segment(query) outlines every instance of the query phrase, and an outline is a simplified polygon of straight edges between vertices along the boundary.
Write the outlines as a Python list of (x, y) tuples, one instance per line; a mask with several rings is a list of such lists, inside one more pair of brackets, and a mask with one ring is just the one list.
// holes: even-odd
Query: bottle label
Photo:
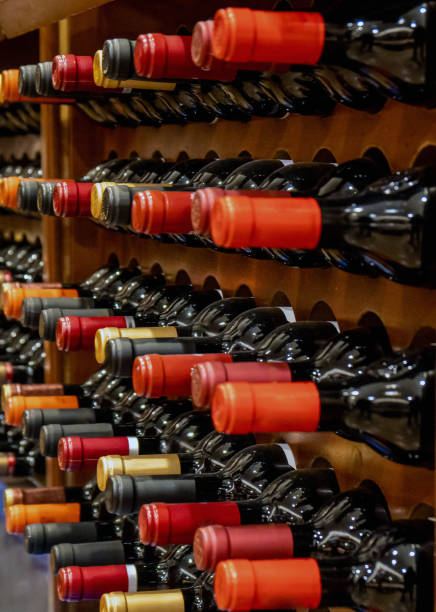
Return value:
[(296, 464), (295, 457), (289, 445), (284, 443), (279, 443), (276, 445), (280, 446), (284, 453), (289, 465), (295, 469), (296, 469)]
[(294, 311), (292, 307), (279, 307), (279, 308), (284, 314), (288, 322), (296, 322), (296, 319)]
[(129, 450), (129, 456), (135, 456), (139, 455), (139, 442), (138, 438), (134, 437), (127, 437)]
[(131, 564), (127, 564), (126, 567), (127, 574), (128, 580), (128, 592), (137, 592), (138, 590), (138, 582), (137, 571), (135, 565)]

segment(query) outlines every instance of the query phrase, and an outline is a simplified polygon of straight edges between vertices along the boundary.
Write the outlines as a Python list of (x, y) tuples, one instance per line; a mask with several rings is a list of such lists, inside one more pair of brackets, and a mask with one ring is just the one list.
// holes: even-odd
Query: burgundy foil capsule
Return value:
[(291, 372), (289, 366), (284, 362), (271, 363), (263, 362), (247, 362), (233, 363), (211, 362), (206, 361), (194, 365), (191, 372), (191, 392), (193, 403), (199, 408), (206, 408), (210, 407), (216, 387), (220, 384), (226, 382), (248, 382), (252, 383), (271, 382), (291, 382)]
[(213, 571), (218, 563), (223, 560), (233, 558), (259, 559), (288, 558), (293, 557), (293, 538), (291, 528), (285, 524), (230, 526), (226, 526), (221, 525), (211, 525), (199, 528), (194, 535), (193, 548), (195, 562), (198, 568), (202, 570)]
[(70, 54), (64, 55), (57, 55), (53, 58), (52, 73), (52, 82), (55, 89), (67, 92), (72, 91), (82, 91), (102, 93), (122, 93), (123, 89), (107, 89), (95, 85), (93, 74), (93, 57), (89, 56), (81, 56)]
[(171, 544), (192, 544), (195, 532), (198, 527), (219, 523), (223, 525), (240, 525), (240, 515), (238, 505), (234, 502), (209, 502), (207, 503), (175, 503), (171, 504), (161, 503), (155, 503), (143, 505), (140, 510), (138, 520), (141, 541), (145, 544), (164, 546)]
[(94, 183), (79, 183), (63, 181), (56, 184), (53, 194), (53, 208), (56, 216), (64, 217), (91, 216), (91, 191)]
[(138, 454), (137, 452), (131, 453), (132, 445), (137, 447), (137, 439), (128, 437), (94, 438), (83, 438), (72, 436), (59, 439), (58, 446), (58, 463), (61, 470), (68, 471), (76, 471), (87, 468), (95, 468), (99, 458), (106, 455), (121, 455)]
[(58, 350), (65, 351), (94, 350), (95, 334), (100, 328), (109, 327), (125, 328), (130, 327), (129, 322), (130, 317), (87, 317), (67, 316), (58, 318), (56, 325), (56, 345)]

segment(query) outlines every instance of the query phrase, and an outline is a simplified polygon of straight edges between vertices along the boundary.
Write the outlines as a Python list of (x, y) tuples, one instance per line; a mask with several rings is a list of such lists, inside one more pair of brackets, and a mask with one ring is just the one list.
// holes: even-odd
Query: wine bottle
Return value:
[(100, 457), (97, 464), (97, 481), (99, 489), (105, 491), (107, 480), (110, 476), (126, 474), (134, 476), (166, 474), (179, 474), (209, 473), (217, 471), (224, 466), (225, 462), (241, 449), (257, 443), (253, 435), (240, 436), (227, 436), (210, 431), (195, 447), (193, 451), (189, 452), (155, 455), (140, 455), (136, 457), (129, 457), (113, 455), (108, 455)]
[[(252, 197), (263, 197), (268, 194), (261, 194), (259, 190), (271, 192), (271, 195), (284, 196), (304, 193), (308, 191), (317, 192), (321, 186), (328, 182), (335, 170), (335, 165), (326, 163), (288, 163), (275, 168), (258, 183), (254, 186), (249, 184), (237, 185), (231, 180), (232, 186), (227, 186), (224, 181), (222, 185), (217, 185), (204, 188), (199, 187), (193, 195), (191, 209), (191, 220), (193, 228), (196, 233), (210, 235), (210, 215), (215, 202), (221, 197), (235, 195), (248, 195)], [(254, 189), (254, 193), (250, 192)]]
[(19, 455), (13, 452), (4, 452), (0, 453), (0, 474), (3, 476), (26, 477), (44, 473), (45, 465), (42, 457), (34, 449), (30, 451), (26, 448), (26, 454)]
[(186, 324), (186, 319), (183, 312), (176, 313), (172, 316), (166, 312), (165, 319), (172, 318), (173, 325), (157, 328), (159, 329), (136, 327), (135, 331), (112, 327), (99, 329), (95, 335), (96, 360), (101, 363), (105, 361), (105, 350), (107, 342), (111, 339), (120, 338), (129, 338), (137, 340), (153, 337), (184, 337), (188, 336), (199, 337), (212, 337), (223, 331), (240, 314), (255, 307), (256, 303), (253, 297), (246, 298), (235, 297), (222, 299), (211, 303), (201, 310), (190, 323)]
[[(421, 4), (412, 2), (392, 10), (392, 7), (378, 7), (369, 18), (357, 14), (346, 19), (332, 16), (332, 22), (326, 21), (320, 13), (281, 12), (259, 11), (243, 8), (220, 9), (215, 15), (212, 46), (214, 56), (219, 59), (234, 62), (275, 62), (312, 65), (321, 64), (349, 67), (367, 77), (383, 94), (406, 103), (428, 105), (433, 103), (432, 83), (429, 71), (429, 52), (427, 38), (432, 27), (433, 6), (425, 7), (426, 11), (421, 11)], [(401, 41), (392, 42), (391, 36), (401, 31)], [(303, 23), (305, 36), (296, 42)], [(243, 39), (238, 34), (243, 31)], [(387, 46), (387, 39), (392, 43)]]
[[(407, 612), (431, 609), (433, 598), (432, 584), (433, 580), (432, 562), (433, 548), (433, 535), (427, 521), (406, 521), (390, 528), (383, 527), (376, 531), (359, 554), (346, 565), (312, 559), (287, 559), (261, 561), (237, 560), (222, 561), (218, 566), (215, 575), (214, 591), (217, 604), (220, 609), (231, 610), (262, 609), (266, 607), (273, 609), (291, 608), (350, 607), (369, 607), (382, 610), (397, 609)], [(383, 573), (377, 571), (381, 563), (384, 569)], [(390, 588), (385, 587), (387, 580)]]
[(194, 583), (178, 589), (170, 589), (132, 593), (117, 592), (105, 593), (100, 600), (100, 612), (112, 612), (120, 609), (128, 612), (132, 612), (136, 609), (145, 610), (152, 610), (156, 612), (165, 612), (170, 609), (176, 612), (218, 612), (213, 592), (214, 574), (203, 572), (198, 577)]
[[(169, 338), (137, 340), (131, 340), (127, 338), (112, 339), (107, 342), (105, 350), (106, 366), (113, 374), (121, 377), (130, 375), (135, 357), (147, 354), (167, 354), (204, 353), (208, 352), (215, 353), (222, 352), (227, 353), (248, 351), (256, 346), (272, 330), (289, 320), (294, 320), (294, 315), (291, 307), (260, 307), (243, 312), (231, 321), (222, 332), (212, 337), (190, 337), (175, 339)], [(167, 322), (170, 313), (165, 316)]]
[(143, 505), (140, 510), (138, 520), (141, 541), (150, 545), (188, 544), (193, 542), (195, 532), (197, 528), (209, 525), (238, 526), (268, 523), (288, 523), (294, 525), (303, 525), (310, 521), (317, 509), (327, 502), (339, 491), (335, 473), (332, 469), (299, 469), (291, 470), (280, 476), (267, 486), (259, 496), (248, 500), (193, 503), (155, 503)]
[[(131, 562), (125, 558), (124, 549), (120, 541), (133, 542), (137, 539), (137, 529), (135, 517), (131, 516), (113, 517), (104, 521), (95, 520), (76, 523), (34, 523), (26, 526), (24, 532), (24, 543), (26, 551), (30, 554), (46, 554), (57, 544), (67, 543), (71, 544), (78, 543), (98, 543), (103, 557), (106, 552), (105, 547), (108, 542), (115, 543), (115, 547), (107, 546), (113, 556), (103, 561), (103, 564), (114, 563), (120, 559), (120, 563)], [(79, 565), (78, 561), (74, 558), (65, 559), (65, 563), (61, 563), (60, 567), (72, 563)], [(145, 553), (152, 553), (154, 548), (137, 545), (138, 549), (142, 548)], [(84, 565), (91, 563), (96, 564), (93, 559), (86, 559)]]
[[(430, 432), (434, 421), (434, 369), (390, 382), (382, 381), (353, 386), (347, 386), (342, 389), (324, 389), (311, 382), (301, 383), (277, 383), (271, 388), (270, 384), (251, 385), (247, 383), (225, 383), (217, 388), (213, 402), (212, 417), (217, 430), (227, 433), (244, 433), (256, 431), (334, 431), (338, 429), (357, 431), (360, 439), (370, 445), (376, 451), (392, 461), (429, 467), (434, 466), (434, 439)], [(248, 404), (244, 404), (242, 397), (248, 397)]]
[[(113, 291), (117, 291), (119, 286), (139, 272), (138, 270), (126, 268), (120, 268), (110, 271), (106, 269), (107, 273), (103, 279), (99, 278), (96, 282), (95, 286), (85, 284), (85, 286), (77, 285), (61, 286), (61, 288), (47, 289), (42, 288), (30, 289), (23, 287), (12, 287), (3, 291), (3, 308), (6, 315), (11, 317), (20, 318), (22, 304), (24, 299), (35, 298), (30, 304), (26, 304), (26, 324), (29, 322), (35, 329), (37, 318), (42, 308), (50, 303), (53, 307), (62, 306), (62, 302), (59, 303), (53, 302), (46, 303), (38, 301), (44, 298), (68, 298), (64, 306), (71, 308), (75, 306), (79, 308), (88, 306), (91, 302), (82, 302), (82, 298), (89, 298), (98, 293), (103, 297)], [(76, 298), (75, 302), (70, 298)]]
[(91, 500), (96, 492), (95, 482), (90, 482), (87, 486), (81, 487), (76, 486), (70, 487), (55, 486), (53, 487), (17, 488), (8, 488), (4, 490), (3, 499), (4, 507), (12, 506), (17, 504), (24, 505), (52, 503), (73, 503)]
[(256, 358), (261, 363), (257, 364), (250, 362), (225, 362), (207, 361), (207, 355), (204, 356), (203, 362), (197, 361), (191, 371), (191, 394), (195, 405), (199, 408), (206, 408), (210, 406), (216, 386), (223, 382), (239, 381), (250, 382), (290, 382), (292, 378), (292, 364), (300, 364), (310, 360), (328, 344), (337, 337), (337, 330), (334, 323), (324, 322), (302, 322), (281, 326), (264, 338), (257, 349), (249, 358)]
[[(76, 436), (72, 435), (59, 439), (57, 456), (59, 467), (64, 470), (71, 471), (82, 469), (86, 467), (96, 467), (99, 457), (109, 454), (128, 455), (136, 456), (142, 454), (174, 452), (181, 449), (186, 450), (186, 445), (191, 451), (196, 443), (213, 429), (209, 415), (194, 414), (189, 412), (181, 414), (165, 426), (160, 436), (144, 436), (148, 424), (146, 419), (130, 424), (115, 426), (115, 432), (122, 432), (124, 436), (102, 437), (93, 437), (97, 434), (94, 426), (90, 431), (94, 434), (89, 437), (78, 437), (80, 429), (85, 430), (87, 435), (89, 430), (87, 426), (57, 426), (58, 432), (62, 427), (65, 432), (75, 430)], [(51, 432), (56, 431), (55, 426), (51, 426)]]
[[(45, 338), (54, 340), (56, 336), (56, 321), (61, 316), (77, 316), (81, 317), (124, 315), (135, 312), (135, 308), (140, 300), (156, 287), (160, 287), (164, 281), (162, 275), (143, 275), (134, 278), (130, 281), (131, 274), (127, 273), (127, 279), (118, 278), (114, 279), (112, 274), (106, 279), (107, 287), (96, 286), (92, 291), (87, 289), (88, 296), (91, 292), (93, 297), (44, 300), (40, 298), (29, 298), (23, 300), (22, 313), (23, 320), (36, 328), (40, 327), (40, 335)], [(125, 324), (132, 325), (133, 321), (129, 318)]]
[[(137, 394), (149, 397), (174, 396), (188, 397), (192, 393), (195, 405), (199, 407), (209, 406), (215, 386), (221, 382), (225, 382), (228, 376), (240, 376), (244, 380), (251, 380), (254, 375), (257, 381), (289, 381), (292, 377), (289, 367), (282, 363), (274, 363), (264, 364), (260, 367), (252, 363), (239, 364), (235, 368), (227, 366), (234, 362), (255, 360), (275, 362), (284, 360), (295, 364), (309, 360), (320, 351), (323, 346), (337, 335), (336, 325), (328, 322), (300, 322), (281, 325), (267, 335), (250, 351), (237, 351), (231, 354), (212, 353), (185, 355), (162, 355), (154, 354), (137, 357), (134, 363), (132, 374), (133, 386)], [(196, 363), (221, 361), (225, 367), (207, 365), (197, 369), (190, 374)], [(159, 371), (164, 372), (164, 377), (158, 375)]]
[[(329, 199), (324, 204), (321, 198), (296, 199), (286, 200), (282, 198), (251, 199), (239, 199), (225, 198), (218, 200), (213, 209), (216, 231), (212, 220), (212, 235), (219, 246), (258, 246), (313, 249), (317, 247), (357, 251), (367, 267), (372, 267), (375, 272), (397, 282), (412, 284), (431, 284), (434, 258), (424, 228), (432, 223), (432, 191), (435, 180), (433, 170), (430, 166), (404, 171), (373, 183), (359, 193), (348, 198)], [(242, 223), (237, 222), (236, 238), (229, 241), (224, 237), (238, 217)], [(260, 220), (256, 230), (250, 237), (248, 245), (242, 236), (251, 234), (249, 229), (255, 218)], [(366, 223), (370, 215), (371, 227)], [(401, 228), (396, 226), (401, 219)], [(273, 219), (280, 219), (280, 223), (276, 223)], [(417, 239), (411, 240), (412, 233)], [(405, 246), (399, 250), (400, 244)]]
[[(8, 425), (17, 426), (21, 426), (24, 412), (39, 409), (43, 411), (50, 409), (55, 409), (59, 411), (66, 409), (79, 409), (79, 398), (75, 395), (68, 396), (66, 395), (58, 395), (54, 396), (12, 396), (7, 399), (3, 406), (5, 421)], [(81, 398), (80, 403), (84, 408), (93, 404), (91, 398)]]
[(186, 475), (176, 478), (169, 476), (152, 476), (134, 477), (127, 475), (112, 476), (107, 480), (106, 495), (106, 506), (109, 512), (124, 514), (138, 511), (143, 504), (158, 501), (164, 501), (173, 503), (188, 501), (213, 501), (249, 498), (257, 495), (273, 480), (281, 474), (291, 469), (290, 465), (294, 460), (287, 445), (273, 444), (259, 444), (241, 450), (232, 457), (222, 470), (211, 474)]
[(318, 559), (343, 557), (347, 559), (356, 555), (372, 535), (373, 531), (383, 525), (389, 528), (390, 524), (389, 510), (381, 492), (372, 482), (366, 481), (357, 488), (343, 492), (335, 496), (315, 512), (309, 521), (303, 525), (276, 524), (245, 526), (209, 526), (200, 528), (195, 532), (193, 547), (196, 564), (199, 569), (213, 571), (219, 562), (226, 559), (271, 559), (312, 556)]
[[(117, 216), (123, 215), (124, 218), (130, 215), (132, 199), (135, 193), (146, 188), (150, 189), (154, 184), (158, 189), (164, 186), (171, 187), (177, 185), (188, 187), (193, 177), (201, 168), (207, 164), (210, 160), (199, 158), (193, 158), (178, 163), (171, 167), (165, 172), (157, 177), (141, 176), (136, 178), (132, 176), (126, 181), (126, 175), (120, 175), (114, 178), (114, 182), (97, 184), (93, 188), (91, 194), (91, 212), (93, 217), (97, 219), (103, 219), (103, 199), (107, 187), (111, 187), (111, 190), (106, 198), (106, 204), (107, 210), (111, 210), (118, 211)], [(117, 185), (117, 183), (127, 183), (127, 185)]]
[[(109, 564), (115, 564), (120, 565), (158, 561), (166, 552), (165, 549), (146, 547), (133, 539), (125, 542), (117, 541), (93, 541), (77, 543), (64, 542), (53, 546), (50, 551), (50, 563), (53, 574), (57, 574), (61, 568), (65, 567), (74, 566), (86, 567), (93, 566), (106, 566)], [(75, 523), (76, 527), (80, 527), (83, 525)]]
[(103, 368), (94, 373), (81, 385), (46, 384), (7, 384), (2, 386), (1, 393), (1, 399), (2, 403), (10, 397), (15, 396), (40, 396), (49, 395), (53, 396), (58, 395), (74, 395), (80, 398), (90, 396), (106, 376), (106, 372)]
[(85, 502), (75, 503), (55, 503), (24, 505), (18, 504), (6, 508), (6, 529), (8, 533), (23, 533), (26, 525), (33, 523), (74, 522), (86, 521), (100, 517), (104, 519), (107, 515), (103, 507), (99, 503), (98, 512), (95, 503)]
[[(247, 161), (244, 157), (213, 160), (197, 172), (192, 179), (192, 191), (153, 191), (147, 190), (137, 193), (133, 199), (131, 217), (133, 229), (138, 232), (155, 235), (171, 233), (182, 234), (188, 234), (192, 230), (190, 209), (194, 189), (198, 189), (206, 187), (219, 187), (227, 177), (231, 173)], [(179, 236), (178, 240), (182, 243), (186, 242), (186, 238)]]
[(60, 569), (57, 578), (57, 589), (60, 601), (76, 601), (98, 599), (107, 591), (107, 585), (109, 580), (112, 588), (120, 591), (135, 592), (146, 591), (152, 588), (165, 588), (192, 584), (199, 573), (193, 558), (192, 547), (188, 546), (177, 546), (156, 563), (120, 565), (92, 566), (85, 567), (75, 566), (64, 567)]

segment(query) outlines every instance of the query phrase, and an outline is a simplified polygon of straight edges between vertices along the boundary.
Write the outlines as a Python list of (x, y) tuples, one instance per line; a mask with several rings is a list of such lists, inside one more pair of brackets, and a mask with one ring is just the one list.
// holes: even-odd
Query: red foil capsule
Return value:
[(93, 74), (93, 57), (89, 56), (79, 56), (70, 54), (64, 55), (57, 55), (53, 58), (52, 73), (52, 82), (55, 89), (67, 92), (72, 91), (83, 91), (101, 93), (123, 93), (123, 89), (107, 89), (95, 85)]
[(206, 503), (176, 503), (172, 504), (160, 503), (147, 504), (142, 506), (139, 513), (138, 522), (141, 540), (144, 544), (165, 546), (171, 544), (192, 544), (196, 528), (206, 525), (211, 525), (219, 523), (223, 525), (240, 525), (240, 515), (238, 505), (234, 502), (208, 502)]
[(64, 217), (91, 216), (91, 191), (94, 183), (78, 183), (67, 181), (63, 181), (56, 184), (53, 194), (53, 208), (56, 216)]
[(98, 599), (109, 590), (116, 591), (128, 592), (132, 590), (133, 584), (135, 582), (136, 570), (134, 566), (122, 565), (107, 565), (105, 566), (89, 566), (85, 567), (73, 566), (64, 567), (60, 569), (57, 578), (57, 590), (60, 601), (72, 602), (91, 599)]
[(132, 226), (135, 231), (148, 234), (175, 233), (179, 233), (184, 234), (192, 231), (191, 218), (191, 203), (194, 192), (160, 191), (148, 191), (136, 193), (133, 199), (132, 208)]
[(130, 327), (128, 317), (87, 317), (67, 316), (58, 318), (56, 325), (56, 345), (59, 350), (65, 351), (91, 350), (94, 348), (95, 334), (100, 328), (109, 327), (125, 328)]
[(96, 467), (99, 457), (107, 455), (123, 455), (138, 454), (138, 443), (137, 438), (122, 437), (94, 438), (83, 438), (72, 436), (59, 439), (58, 446), (58, 463), (61, 470), (68, 471), (77, 471), (86, 468), (92, 468)]

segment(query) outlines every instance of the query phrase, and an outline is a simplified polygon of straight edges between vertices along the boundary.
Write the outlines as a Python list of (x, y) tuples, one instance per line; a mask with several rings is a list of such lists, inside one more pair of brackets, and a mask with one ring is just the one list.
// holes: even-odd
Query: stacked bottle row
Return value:
[(433, 5), (413, 1), (379, 6), (373, 1), (363, 6), (347, 7), (341, 2), (324, 8), (323, 12), (263, 11), (231, 7), (218, 10), (213, 19), (196, 23), (191, 35), (166, 35), (159, 33), (142, 33), (134, 40), (116, 38), (107, 40), (94, 56), (56, 55), (51, 62), (22, 66), (17, 70), (3, 71), (0, 89), (3, 99), (11, 102), (22, 101), (74, 103), (96, 121), (111, 125), (160, 125), (169, 123), (212, 122), (219, 118), (247, 122), (252, 116), (284, 117), (291, 113), (328, 115), (339, 102), (355, 109), (376, 112), (382, 108), (387, 97), (411, 104), (434, 106), (433, 50), (429, 42), (433, 33)]
[[(212, 419), (217, 430), (231, 435), (258, 432), (329, 430), (365, 442), (381, 454), (399, 462), (432, 466), (434, 453), (433, 429), (433, 348), (393, 353), (385, 334), (359, 328), (340, 332), (336, 322), (296, 322), (292, 307), (258, 307), (255, 298), (224, 297), (220, 290), (196, 290), (191, 286), (166, 284), (164, 274), (141, 274), (138, 268), (106, 267), (98, 270), (80, 285), (30, 289), (22, 285), (3, 286), (3, 308), (7, 317), (20, 317), (24, 325), (65, 350), (90, 349), (95, 345), (97, 359), (124, 392), (131, 379), (135, 393), (149, 398), (192, 397), (197, 410), (212, 409)], [(49, 403), (55, 410), (46, 411), (48, 399), (9, 397), (3, 408), (7, 425), (19, 426), (26, 422), (35, 440), (41, 434), (43, 452), (49, 456), (58, 456), (62, 469), (78, 469), (84, 465), (96, 465), (101, 449), (93, 442), (80, 444), (75, 450), (59, 439), (68, 437), (68, 425), (81, 426), (77, 431), (95, 431), (95, 422), (103, 422), (110, 417), (107, 431), (114, 435), (113, 425), (120, 425), (111, 412), (104, 411), (97, 416), (77, 408), (92, 408), (74, 397), (61, 400), (54, 396)], [(137, 423), (124, 422), (126, 436), (135, 435)], [(68, 460), (70, 450), (77, 458)]]
[(368, 158), (355, 159), (339, 165), (324, 163), (293, 163), (289, 160), (251, 160), (241, 157), (229, 159), (191, 159), (174, 164), (161, 160), (113, 159), (98, 165), (78, 181), (36, 180), (13, 177), (0, 179), (0, 203), (5, 206), (60, 216), (87, 216), (109, 227), (124, 230), (166, 242), (240, 252), (251, 257), (273, 260), (290, 266), (307, 268), (335, 266), (354, 274), (385, 277), (401, 283), (433, 286), (435, 255), (430, 236), (433, 225), (433, 194), (436, 177), (433, 166), (418, 167), (391, 175), (385, 165)]
[[(6, 525), (9, 533), (23, 533), (26, 550), (32, 554), (50, 553), (52, 570), (57, 573), (58, 595), (64, 601), (101, 598), (100, 610), (168, 609), (170, 604), (179, 610), (203, 610), (292, 609), (296, 607), (355, 606), (390, 611), (398, 603), (406, 612), (431, 610), (433, 525), (431, 520), (392, 521), (382, 492), (369, 480), (354, 489), (340, 491), (334, 471), (329, 468), (297, 468), (291, 449), (285, 444), (257, 444), (252, 434), (231, 436), (214, 432), (209, 414), (191, 411), (188, 400), (152, 400), (139, 397), (131, 390), (130, 381), (115, 381), (101, 370), (74, 392), (81, 405), (94, 405), (88, 412), (117, 414), (120, 427), (136, 413), (136, 436), (128, 438), (70, 438), (64, 447), (66, 457), (87, 441), (101, 450), (95, 481), (82, 488), (10, 489), (5, 491)], [(31, 390), (24, 387), (13, 392), (47, 392), (45, 385)], [(411, 359), (404, 378), (410, 380)], [(123, 453), (109, 456), (102, 454), (109, 451)], [(59, 386), (59, 393), (73, 391)], [(383, 576), (377, 571), (383, 562)]]

